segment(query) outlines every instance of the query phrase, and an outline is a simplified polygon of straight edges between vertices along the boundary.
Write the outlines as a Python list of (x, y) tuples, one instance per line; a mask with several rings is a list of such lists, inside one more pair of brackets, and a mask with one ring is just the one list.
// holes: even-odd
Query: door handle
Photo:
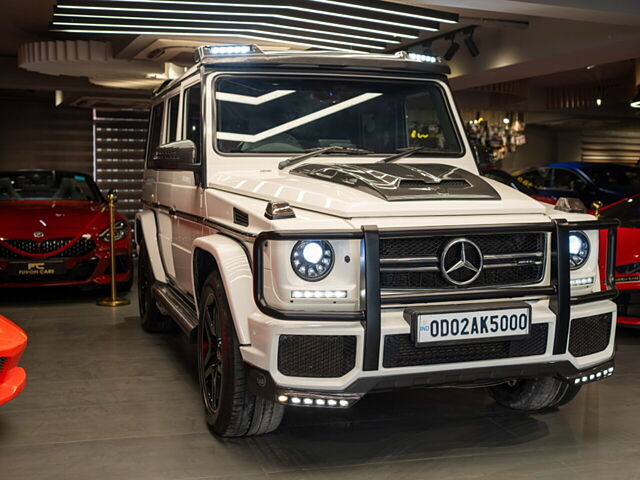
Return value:
[(170, 216), (176, 216), (177, 212), (175, 207), (171, 207), (170, 206), (169, 211)]

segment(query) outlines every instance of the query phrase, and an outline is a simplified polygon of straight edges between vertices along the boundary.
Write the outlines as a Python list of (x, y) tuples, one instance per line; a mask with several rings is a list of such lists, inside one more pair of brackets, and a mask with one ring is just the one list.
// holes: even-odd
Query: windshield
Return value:
[(634, 167), (622, 165), (600, 164), (595, 164), (582, 167), (584, 172), (592, 179), (595, 184), (601, 187), (615, 190), (621, 188), (627, 188), (640, 189), (640, 169)]
[(301, 153), (311, 149), (335, 146), (363, 149), (380, 154), (392, 154), (403, 148), (426, 146), (444, 155), (456, 155), (461, 153), (461, 147), (442, 90), (434, 83), (411, 81), (361, 80), (329, 78), (301, 78), (265, 76), (237, 76), (220, 78), (216, 84), (217, 146), (222, 153), (239, 153), (248, 152), (278, 154)]
[(96, 185), (90, 177), (82, 174), (66, 172), (39, 170), (29, 171), (0, 172), (0, 201), (33, 200), (64, 200), (98, 202), (102, 201), (101, 195)]

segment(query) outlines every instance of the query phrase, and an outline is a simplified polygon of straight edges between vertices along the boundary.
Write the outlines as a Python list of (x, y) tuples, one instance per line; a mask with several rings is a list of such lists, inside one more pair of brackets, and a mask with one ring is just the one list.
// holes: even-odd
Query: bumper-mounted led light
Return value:
[(594, 280), (594, 277), (584, 277), (586, 278), (581, 278), (571, 279), (570, 282), (570, 286), (574, 287), (577, 286), (584, 286), (593, 284)]
[(347, 291), (341, 290), (295, 290), (291, 292), (291, 297), (295, 299), (340, 299), (347, 298)]
[(310, 407), (335, 408), (348, 408), (354, 405), (362, 396), (361, 394), (347, 394), (329, 393), (325, 394), (320, 392), (301, 392), (287, 391), (278, 394), (276, 397), (278, 403), (291, 406)]

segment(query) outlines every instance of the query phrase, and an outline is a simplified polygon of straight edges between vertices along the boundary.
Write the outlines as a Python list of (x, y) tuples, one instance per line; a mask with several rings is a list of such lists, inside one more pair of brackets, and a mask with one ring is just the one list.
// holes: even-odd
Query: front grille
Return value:
[(548, 324), (532, 324), (530, 336), (519, 340), (509, 340), (451, 345), (416, 346), (409, 334), (387, 335), (384, 340), (384, 348), (383, 367), (388, 368), (470, 362), (539, 355), (543, 355), (546, 351), (548, 332)]
[[(60, 239), (49, 239), (38, 242), (28, 239), (16, 239), (6, 241), (15, 248), (28, 254), (44, 254), (52, 252), (68, 244), (74, 239), (68, 238)], [(95, 242), (89, 238), (80, 238), (77, 242), (64, 251), (51, 258), (73, 258), (87, 255), (95, 249)], [(29, 255), (22, 255), (0, 245), (0, 259), (14, 260), (29, 259)]]
[(461, 237), (439, 235), (414, 238), (380, 238), (381, 274), (380, 278), (382, 290), (438, 290), (533, 284), (538, 283), (543, 279), (546, 242), (546, 234), (533, 233), (465, 235), (464, 238), (476, 244), (482, 253), (484, 266), (479, 276), (472, 282), (465, 285), (457, 285), (446, 280), (441, 271), (440, 260), (446, 245), (452, 240)]
[(279, 339), (278, 362), (278, 369), (283, 375), (297, 377), (330, 378), (343, 376), (355, 367), (356, 345), (356, 336), (322, 336), (300, 335), (281, 335)]
[(581, 357), (603, 351), (609, 344), (611, 332), (612, 318), (612, 313), (598, 315), (574, 319), (571, 324), (570, 333), (569, 350), (572, 355), (576, 357)]

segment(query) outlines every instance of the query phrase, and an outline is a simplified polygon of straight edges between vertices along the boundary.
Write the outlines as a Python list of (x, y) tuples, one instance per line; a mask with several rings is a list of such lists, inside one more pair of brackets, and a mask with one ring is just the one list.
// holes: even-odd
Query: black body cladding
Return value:
[(499, 200), (500, 196), (485, 180), (465, 170), (441, 164), (406, 164), (375, 163), (371, 164), (335, 164), (331, 165), (313, 164), (306, 164), (291, 170), (292, 174), (319, 179), (351, 187), (379, 197), (387, 201), (428, 200)]

